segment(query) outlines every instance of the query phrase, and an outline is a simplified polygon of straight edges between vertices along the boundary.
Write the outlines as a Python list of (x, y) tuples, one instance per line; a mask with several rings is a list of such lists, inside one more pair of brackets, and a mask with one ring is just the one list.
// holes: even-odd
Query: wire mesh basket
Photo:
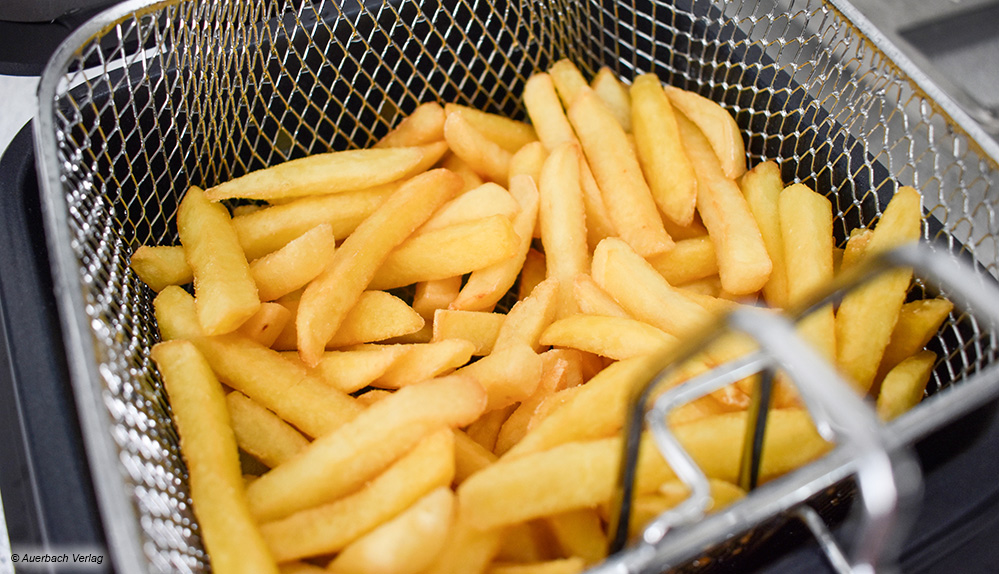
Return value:
[[(521, 119), (526, 115), (517, 95), (531, 73), (567, 56), (587, 75), (606, 65), (626, 80), (651, 70), (665, 81), (720, 101), (738, 119), (752, 164), (775, 159), (786, 182), (804, 182), (833, 200), (836, 239), (841, 246), (852, 228), (873, 224), (898, 185), (913, 185), (923, 194), (925, 241), (974, 264), (975, 280), (985, 288), (999, 275), (999, 152), (996, 145), (945, 96), (915, 77), (846, 2), (814, 0), (541, 1), (529, 2), (455, 0), (363, 2), (359, 0), (136, 0), (117, 6), (80, 28), (58, 51), (42, 78), (36, 135), (49, 243), (74, 390), (114, 565), (123, 572), (207, 571), (208, 567), (189, 499), (169, 406), (148, 352), (158, 338), (150, 292), (129, 269), (129, 255), (140, 244), (175, 244), (172, 227), (180, 197), (191, 184), (207, 187), (255, 169), (314, 153), (370, 145), (416, 105), (431, 100), (458, 102)], [(969, 312), (955, 311), (932, 345), (940, 358), (927, 393), (966, 388), (976, 402), (995, 395), (996, 334)], [(908, 441), (959, 412), (924, 403), (899, 422), (900, 436)]]

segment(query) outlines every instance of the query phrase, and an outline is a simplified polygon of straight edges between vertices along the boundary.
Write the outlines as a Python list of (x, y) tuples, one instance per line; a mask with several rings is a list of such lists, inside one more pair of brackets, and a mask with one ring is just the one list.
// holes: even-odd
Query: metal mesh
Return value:
[[(175, 244), (174, 220), (179, 199), (189, 185), (209, 186), (258, 168), (313, 153), (370, 144), (419, 103), (430, 100), (456, 101), (523, 119), (519, 95), (528, 75), (567, 55), (588, 75), (607, 65), (625, 79), (653, 70), (665, 81), (715, 99), (734, 112), (748, 145), (751, 165), (770, 158), (780, 163), (785, 181), (805, 182), (832, 198), (840, 244), (851, 228), (874, 223), (897, 185), (914, 185), (924, 196), (926, 238), (977, 263), (984, 282), (999, 274), (998, 164), (831, 5), (818, 0), (744, 1), (652, 0), (525, 3), (477, 0), (358, 2), (252, 0), (157, 2), (133, 12), (111, 12), (81, 29), (79, 48), (55, 65), (54, 97), (40, 103), (53, 117), (51, 132), (41, 133), (40, 153), (50, 170), (56, 226), (72, 240), (53, 249), (71, 252), (72, 268), (55, 270), (81, 290), (82, 305), (61, 308), (89, 327), (88, 370), (73, 369), (77, 393), (98, 393), (105, 408), (99, 440), (111, 441), (119, 466), (95, 469), (96, 481), (121, 481), (131, 514), (104, 518), (134, 523), (135, 528), (111, 546), (136, 546), (150, 571), (203, 571), (208, 568), (186, 492), (185, 477), (167, 402), (147, 351), (158, 337), (149, 292), (128, 269), (129, 254), (140, 244)], [(969, 316), (956, 313), (933, 344), (943, 357), (930, 390), (967, 379), (995, 358), (995, 340)]]

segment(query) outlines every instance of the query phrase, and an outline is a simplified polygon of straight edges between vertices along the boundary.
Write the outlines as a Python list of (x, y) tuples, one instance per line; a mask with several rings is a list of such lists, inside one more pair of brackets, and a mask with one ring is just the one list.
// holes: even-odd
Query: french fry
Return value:
[(424, 320), (427, 325), (432, 325), (435, 313), (439, 310), (446, 309), (457, 297), (460, 291), (462, 280), (462, 276), (452, 276), (454, 277), (416, 283), (415, 292), (412, 307)]
[(489, 182), (465, 192), (444, 205), (424, 224), (414, 234), (418, 234), (495, 215), (502, 215), (512, 219), (520, 209), (519, 204), (506, 189), (497, 184)]
[(322, 223), (275, 251), (259, 258), (250, 264), (250, 272), (258, 289), (260, 301), (272, 301), (299, 289), (320, 274), (330, 260), (335, 249), (335, 242), (331, 226), (327, 223)]
[(446, 114), (459, 113), (474, 128), (488, 139), (492, 141), (510, 153), (515, 153), (527, 144), (538, 141), (534, 128), (529, 124), (500, 115), (486, 112), (460, 104), (448, 103), (444, 107)]
[(445, 139), (452, 152), (463, 160), (478, 174), (486, 179), (505, 186), (507, 182), (511, 153), (495, 142), (489, 139), (470, 124), (461, 113), (449, 113), (446, 118), (444, 131)]
[(152, 356), (163, 378), (172, 411), (172, 418), (181, 435), (181, 450), (188, 472), (188, 480), (195, 512), (213, 571), (222, 573), (277, 572), (277, 566), (251, 516), (243, 484), (236, 442), (230, 423), (222, 387), (209, 366), (190, 342), (180, 340), (157, 344), (152, 351)]
[(608, 541), (602, 525), (600, 517), (595, 509), (585, 508), (549, 516), (546, 520), (564, 554), (570, 556), (577, 556), (581, 558), (585, 565), (593, 565), (604, 559), (607, 552)]
[(439, 163), (439, 167), (447, 169), (458, 175), (464, 182), (458, 194), (477, 188), (485, 183), (481, 176), (477, 174), (469, 164), (453, 153), (449, 151)]
[(240, 448), (270, 468), (274, 467), (289, 459), (306, 447), (309, 441), (297, 430), (275, 414), (238, 391), (234, 391), (226, 394), (226, 402), (234, 435)]
[(909, 302), (902, 305), (894, 328), (879, 365), (876, 380), (880, 381), (887, 373), (904, 359), (917, 353), (924, 348), (938, 331), (953, 309), (953, 303), (943, 298), (935, 298)]
[(135, 250), (130, 259), (130, 266), (139, 278), (155, 292), (160, 292), (167, 287), (173, 285), (183, 285), (193, 281), (193, 272), (187, 262), (183, 246), (152, 246), (142, 245)]
[(613, 317), (631, 318), (629, 314), (605, 291), (594, 281), (591, 275), (583, 274), (577, 276), (573, 282), (573, 291), (576, 303), (581, 313), (592, 315), (599, 315)]
[(272, 302), (263, 302), (257, 312), (243, 323), (236, 332), (266, 347), (270, 347), (281, 333), (289, 322), (293, 320), (292, 313), (283, 305)]
[(614, 197), (613, 201), (604, 200), (608, 216), (619, 235), (644, 257), (669, 250), (673, 245), (673, 241), (666, 232), (648, 186), (642, 174), (641, 168), (623, 130), (596, 95), (588, 87), (575, 100), (567, 115), (578, 137), (599, 188), (605, 197)]
[(632, 104), (630, 95), (628, 90), (609, 67), (601, 67), (591, 81), (590, 86), (610, 110), (626, 132), (632, 132)]
[[(336, 334), (326, 344), (326, 349), (335, 349), (365, 343), (388, 340), (419, 331), (424, 325), (424, 319), (400, 298), (383, 291), (364, 291), (347, 313)], [(294, 321), (290, 321), (272, 346), (278, 350), (297, 350), (297, 326)], [(299, 300), (285, 300), (281, 303), (294, 313), (298, 311)]]
[(548, 72), (554, 83), (556, 90), (564, 108), (569, 109), (580, 93), (588, 88), (588, 84), (580, 71), (577, 67), (571, 60), (563, 58), (557, 61), (550, 66)]
[(759, 228), (741, 191), (730, 176), (726, 175), (707, 139), (697, 126), (682, 115), (677, 115), (681, 136), (688, 155), (694, 167), (697, 180), (697, 208), (714, 244), (723, 288), (728, 292), (739, 295), (752, 293), (759, 290), (766, 284), (773, 267)]
[(309, 373), (304, 367), (286, 359), (277, 352), (264, 347), (241, 335), (229, 334), (219, 336), (198, 338), (193, 341), (221, 381), (246, 395), (311, 437), (317, 437), (332, 431), (358, 415), (362, 409), (351, 397), (334, 389)]
[(391, 289), (424, 281), (449, 278), (485, 268), (510, 258), (516, 254), (520, 240), (509, 219), (501, 214), (477, 220), (458, 224), (413, 236), (389, 254), (371, 279), (369, 287), (373, 289)]
[(465, 521), (459, 508), (458, 516), (449, 534), (448, 539), (443, 550), (429, 568), (425, 570), (423, 574), (482, 574), (499, 550), (502, 541), (503, 533), (500, 529), (485, 530), (474, 528)]
[(380, 206), (401, 186), (400, 181), (382, 186), (351, 192), (304, 198), (282, 204), (264, 208), (249, 214), (233, 217), (232, 223), (248, 260), (253, 260), (276, 250), (318, 225), (325, 223), (329, 224), (334, 237), (347, 237), (357, 226)]
[(554, 559), (549, 561), (530, 563), (513, 563), (507, 564), (495, 563), (487, 570), (487, 574), (578, 574), (583, 572), (586, 564), (582, 558), (574, 556), (569, 558)]
[(489, 411), (468, 426), (465, 431), (469, 438), (490, 452), (495, 451), (495, 445), (500, 429), (505, 421), (513, 411), (517, 408), (517, 404), (513, 403), (497, 409)]
[[(630, 529), (632, 536), (639, 536), (649, 522), (663, 513), (675, 507), (687, 499), (690, 495), (690, 489), (679, 480), (672, 480), (663, 484), (657, 493), (639, 496), (634, 500), (632, 517)], [(711, 502), (706, 510), (710, 512), (723, 508), (745, 496), (745, 492), (741, 488), (723, 480), (709, 479)]]
[(528, 296), (536, 287), (541, 282), (545, 280), (547, 267), (544, 253), (535, 249), (530, 248), (525, 258), (524, 264), (521, 270), (520, 279), (518, 286), (518, 300), (521, 300)]
[(401, 513), (345, 547), (327, 566), (327, 570), (334, 574), (418, 574), (431, 563), (442, 549), (453, 520), (454, 508), (454, 495), (448, 487), (438, 487), (427, 494)]
[[(315, 507), (307, 508), (277, 520), (265, 520), (259, 529), (278, 562), (327, 554), (338, 551), (397, 516), (423, 497), (438, 488), (449, 486), (454, 473), (454, 458), (453, 435), (449, 430), (438, 427), (430, 433), (419, 437), (417, 441), (382, 472), (377, 472), (367, 484), (358, 484), (359, 490), (346, 496)], [(285, 466), (274, 469), (250, 485), (251, 490), (267, 477)], [(375, 410), (391, 399), (386, 399), (368, 407)], [(302, 457), (285, 464), (293, 464)]]
[(525, 344), (537, 351), (541, 350), (539, 339), (542, 333), (555, 318), (558, 288), (558, 281), (552, 277), (538, 284), (529, 296), (515, 304), (506, 316), (498, 334), (494, 349), (500, 349), (518, 344)]
[(289, 561), (278, 565), (280, 574), (327, 574), (325, 569), (308, 562), (300, 561)]
[(697, 125), (698, 129), (703, 132), (720, 163), (724, 175), (731, 179), (739, 178), (746, 170), (746, 150), (740, 129), (732, 115), (717, 103), (694, 92), (667, 85), (663, 87), (672, 104), (685, 116)]
[(709, 237), (702, 236), (688, 239), (677, 240), (673, 249), (664, 253), (655, 255), (648, 258), (649, 263), (672, 285), (681, 285), (718, 274), (718, 264), (713, 244)]
[(540, 520), (524, 522), (506, 527), (502, 529), (502, 541), (498, 552), (494, 558), (490, 568), (501, 565), (514, 564), (527, 564), (541, 562), (557, 556), (558, 549), (555, 541), (547, 524)]
[[(485, 393), (475, 381), (465, 377), (451, 376), (404, 388), (370, 406), (344, 425), (316, 439), (295, 458), (272, 470), (250, 485), (247, 492), (253, 514), (261, 521), (271, 521), (335, 499), (354, 490), (412, 448), (421, 439), (442, 426), (459, 427), (468, 424), (481, 414), (485, 406)], [(449, 455), (453, 466), (453, 449)]]
[(934, 352), (923, 350), (903, 360), (889, 370), (883, 379), (876, 403), (877, 412), (882, 421), (892, 420), (912, 408), (922, 400), (926, 387), (938, 357)]
[(379, 345), (375, 348), (366, 346), (360, 349), (326, 351), (315, 369), (325, 382), (345, 393), (353, 393), (369, 385), (383, 374), (402, 356), (408, 351), (404, 345)]
[(529, 251), (534, 228), (538, 219), (539, 201), (539, 194), (533, 179), (527, 176), (519, 175), (510, 179), (510, 191), (519, 203), (519, 210), (513, 221), (512, 228), (518, 240), (512, 255), (493, 264), (473, 271), (457, 296), (448, 307), (455, 310), (482, 311), (492, 309), (516, 282), (518, 274), (523, 267)]
[(461, 184), (460, 178), (445, 170), (432, 170), (411, 179), (392, 195), (344, 240), (323, 272), (307, 286), (301, 297), (296, 320), (299, 351), (304, 361), (311, 366), (317, 364), (328, 341), (332, 339), (348, 312), (394, 248), (401, 243), (441, 205), (456, 193)]
[(840, 268), (842, 270), (848, 269), (860, 262), (874, 233), (872, 229), (867, 228), (852, 230), (845, 246)]
[[(841, 302), (836, 314), (837, 363), (862, 395), (871, 388), (884, 351), (888, 343), (909, 286), (912, 274), (911, 269), (900, 268), (890, 271), (847, 294)], [(866, 250), (870, 254), (881, 252), (907, 242), (917, 240), (921, 229), (920, 193), (910, 187), (901, 187), (890, 201), (875, 228)]]
[(420, 105), (385, 136), (372, 146), (376, 148), (403, 147), (417, 146), (443, 140), (444, 136), (443, 129), (445, 118), (445, 108), (435, 102), (428, 102)]
[(548, 396), (560, 388), (564, 388), (569, 365), (568, 361), (546, 353), (542, 355), (543, 367), (539, 382), (532, 394), (523, 400), (504, 422), (497, 436), (496, 442), (493, 450), (497, 455), (501, 455), (520, 440), (526, 433), (529, 424), (538, 405)]
[(663, 90), (661, 81), (655, 74), (647, 73), (635, 78), (630, 90), (632, 121), (638, 158), (654, 199), (664, 214), (681, 226), (690, 225), (693, 220), (697, 203), (697, 182), (692, 165), (684, 150), (677, 123), (670, 101)]
[(522, 342), (516, 342), (503, 346), (496, 345), (490, 354), (456, 371), (456, 373), (474, 379), (486, 390), (487, 398), (486, 412), (502, 408), (525, 399), (533, 393), (540, 380), (542, 369), (542, 359), (529, 344)]
[(415, 344), (406, 346), (406, 352), (394, 361), (383, 374), (371, 382), (372, 386), (389, 389), (396, 389), (417, 383), (452, 372), (469, 361), (474, 350), (474, 343), (460, 339), (446, 339), (435, 343)]
[(540, 340), (542, 345), (573, 348), (617, 360), (621, 360), (671, 348), (678, 343), (678, 339), (646, 323), (629, 318), (594, 315), (577, 314), (554, 321), (542, 334)]
[(199, 321), (207, 334), (230, 333), (256, 312), (261, 304), (245, 257), (240, 247), (228, 214), (223, 206), (211, 203), (198, 187), (190, 187), (178, 207), (177, 226), (187, 261), (193, 271), (195, 296)]
[(154, 312), (162, 340), (187, 339), (203, 336), (204, 332), (198, 319), (195, 300), (193, 296), (179, 286), (172, 285), (164, 288), (154, 299)]
[(463, 431), (455, 430), (455, 472), (454, 483), (459, 484), (468, 477), (498, 460), (496, 455), (476, 441), (471, 438)]
[(751, 211), (758, 224), (766, 249), (772, 263), (772, 271), (762, 290), (765, 301), (772, 307), (783, 308), (787, 307), (787, 281), (784, 254), (784, 243), (781, 235), (778, 202), (780, 194), (784, 187), (778, 165), (772, 161), (759, 164), (742, 176), (739, 183)]
[(476, 311), (448, 310), (440, 309), (435, 314), (433, 324), (433, 341), (439, 341), (449, 339), (461, 339), (472, 342), (475, 347), (473, 351), (473, 356), (480, 356), (489, 354), (492, 350), (505, 317), (504, 315), (496, 313)]
[(367, 407), (381, 400), (391, 396), (392, 392), (384, 389), (370, 389), (356, 396), (357, 401)]
[(538, 214), (548, 270), (548, 277), (554, 277), (558, 282), (556, 317), (573, 314), (576, 308), (572, 290), (574, 277), (589, 271), (589, 256), (586, 231), (585, 210), (579, 178), (579, 152), (574, 143), (560, 146), (551, 152), (543, 167), (539, 184), (540, 204)]
[(424, 160), (424, 148), (412, 147), (347, 150), (317, 154), (293, 160), (255, 171), (222, 183), (206, 190), (206, 197), (213, 201), (235, 198), (269, 200), (354, 191), (399, 180), (406, 176)]
[(540, 172), (548, 153), (544, 145), (539, 141), (533, 141), (523, 146), (512, 155), (510, 163), (509, 180), (518, 175), (527, 175), (532, 177), (536, 183), (540, 178)]

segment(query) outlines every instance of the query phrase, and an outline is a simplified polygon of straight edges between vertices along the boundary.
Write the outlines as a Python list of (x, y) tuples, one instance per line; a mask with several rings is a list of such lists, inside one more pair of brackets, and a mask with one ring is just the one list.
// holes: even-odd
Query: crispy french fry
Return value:
[(629, 318), (594, 315), (577, 314), (554, 321), (542, 334), (540, 340), (541, 344), (577, 349), (613, 359), (620, 360), (643, 355), (672, 347), (678, 343), (678, 339), (646, 323)]
[(547, 524), (541, 520), (524, 522), (505, 527), (502, 534), (502, 543), (490, 567), (511, 564), (527, 564), (545, 561), (556, 556), (558, 551), (557, 544), (553, 538)]
[(631, 318), (629, 314), (601, 287), (594, 281), (591, 275), (583, 274), (574, 278), (573, 285), (573, 291), (576, 303), (581, 313), (592, 315), (599, 315), (613, 317)]
[(451, 303), (455, 301), (460, 291), (462, 280), (462, 276), (452, 276), (454, 277), (416, 283), (415, 292), (412, 307), (424, 320), (427, 325), (431, 325), (438, 310), (447, 309)]
[(589, 271), (589, 261), (584, 204), (579, 177), (579, 152), (574, 143), (560, 146), (551, 152), (543, 167), (539, 184), (540, 204), (538, 215), (541, 228), (541, 237), (546, 255), (547, 275), (558, 280), (557, 304), (556, 317), (573, 314), (576, 309), (573, 293), (573, 281), (576, 276)]
[(427, 494), (401, 513), (345, 547), (327, 566), (327, 570), (334, 574), (417, 574), (429, 565), (443, 548), (454, 515), (454, 495), (448, 487), (438, 487)]
[(190, 342), (177, 340), (158, 344), (152, 349), (152, 357), (162, 375), (171, 406), (173, 420), (181, 435), (181, 452), (187, 467), (192, 501), (213, 570), (222, 573), (277, 572), (277, 566), (251, 516), (243, 484), (236, 442), (230, 423), (222, 387), (207, 363)]
[(520, 209), (519, 204), (506, 189), (495, 183), (489, 182), (468, 191), (451, 200), (443, 206), (423, 225), (414, 234), (418, 234), (495, 215), (503, 215), (512, 219)]
[(323, 222), (277, 250), (250, 263), (250, 272), (258, 289), (260, 300), (265, 301), (272, 301), (299, 289), (320, 274), (332, 257), (335, 249), (335, 242), (331, 225)]
[(408, 351), (404, 345), (378, 345), (377, 347), (367, 346), (360, 349), (326, 351), (315, 369), (326, 383), (346, 393), (353, 393), (369, 385), (383, 374), (402, 356)]
[(462, 339), (472, 342), (475, 347), (473, 351), (474, 356), (488, 355), (492, 350), (505, 318), (503, 314), (478, 311), (446, 310), (442, 309), (435, 313), (433, 324), (433, 342), (448, 339)]
[(855, 265), (862, 260), (863, 256), (870, 241), (873, 236), (873, 230), (868, 228), (862, 229), (857, 228), (851, 231), (845, 247), (840, 267), (841, 270), (845, 270)]
[(521, 402), (515, 410), (507, 417), (498, 434), (494, 448), (494, 452), (498, 455), (502, 455), (526, 434), (528, 426), (538, 405), (559, 388), (564, 388), (569, 365), (568, 361), (546, 353), (542, 355), (543, 367), (539, 382), (533, 393)]
[(491, 411), (487, 411), (484, 415), (468, 426), (465, 431), (469, 438), (490, 452), (494, 451), (498, 434), (503, 424), (510, 414), (517, 408), (517, 404), (511, 404)]
[(739, 295), (752, 293), (761, 289), (769, 278), (772, 266), (761, 232), (745, 198), (733, 179), (726, 175), (707, 139), (694, 123), (682, 115), (677, 115), (681, 136), (688, 155), (694, 167), (697, 180), (697, 208), (714, 244), (723, 288), (728, 292)]
[(455, 430), (455, 472), (454, 483), (459, 484), (469, 476), (497, 461), (497, 456), (476, 441), (471, 438), (463, 431)]
[[(340, 550), (398, 515), (430, 492), (449, 485), (454, 473), (453, 435), (450, 430), (436, 427), (431, 433), (423, 434), (393, 463), (382, 472), (377, 472), (367, 484), (358, 484), (359, 490), (342, 498), (302, 510), (277, 520), (266, 520), (259, 529), (277, 560), (284, 561), (327, 554)], [(297, 461), (300, 457), (272, 471), (251, 484), (251, 489), (280, 469)], [(391, 397), (373, 404), (368, 410), (376, 409), (389, 402)]]
[(719, 161), (725, 176), (732, 179), (739, 178), (746, 170), (746, 150), (740, 129), (733, 116), (717, 103), (694, 92), (666, 85), (664, 88), (672, 104), (694, 123), (703, 132)]
[[(384, 291), (364, 291), (347, 313), (335, 335), (326, 344), (326, 349), (335, 349), (358, 344), (380, 341), (385, 341), (419, 331), (425, 324), (421, 316), (401, 299)], [(278, 350), (297, 350), (297, 326), (294, 321), (290, 321), (272, 346)], [(295, 300), (283, 300), (283, 304), (293, 312), (297, 312), (299, 302)]]
[(357, 401), (367, 407), (391, 395), (392, 391), (381, 389), (370, 389), (356, 396)]
[(882, 382), (876, 405), (878, 416), (884, 421), (892, 420), (912, 408), (922, 400), (925, 389), (937, 360), (935, 352), (923, 350), (903, 360), (889, 370)]
[(585, 508), (549, 516), (546, 520), (565, 555), (581, 557), (585, 565), (593, 565), (604, 559), (607, 552), (608, 541), (599, 516), (595, 509)]
[(177, 226), (187, 261), (193, 271), (195, 296), (199, 320), (206, 333), (217, 334), (231, 332), (256, 312), (261, 304), (245, 257), (240, 247), (227, 211), (223, 206), (211, 203), (200, 188), (190, 187), (178, 207)]
[(510, 258), (516, 255), (520, 240), (509, 219), (501, 214), (477, 220), (461, 223), (413, 236), (389, 254), (371, 279), (369, 287), (373, 289), (390, 289), (424, 281), (449, 278), (485, 268)]
[(198, 318), (194, 297), (182, 288), (172, 284), (163, 289), (154, 300), (154, 311), (161, 337), (165, 341), (176, 339), (188, 339), (205, 335)]
[(447, 117), (444, 128), (445, 140), (448, 144), (452, 152), (464, 161), (478, 174), (486, 179), (505, 186), (507, 182), (511, 153), (495, 142), (491, 140), (472, 126), (462, 113), (449, 113)]
[(619, 235), (644, 257), (669, 250), (673, 245), (673, 241), (666, 232), (649, 188), (642, 174), (641, 168), (623, 130), (596, 95), (588, 87), (575, 100), (567, 115), (578, 137), (599, 188), (605, 197), (614, 197), (613, 201), (604, 200), (608, 215)]
[(206, 192), (206, 197), (213, 201), (234, 198), (270, 200), (353, 191), (398, 180), (410, 174), (424, 159), (424, 148), (410, 147), (376, 149), (372, 148), (322, 153), (288, 161), (238, 177), (210, 188)]
[(376, 148), (403, 147), (417, 146), (444, 140), (443, 128), (445, 119), (445, 108), (435, 102), (428, 102), (418, 106), (413, 112), (404, 118), (400, 123), (381, 139), (372, 146)]
[(953, 303), (943, 298), (936, 298), (909, 302), (902, 305), (888, 344), (881, 359), (876, 380), (882, 380), (887, 373), (904, 359), (917, 353), (924, 348), (938, 331), (953, 309)]
[(254, 341), (266, 347), (270, 347), (281, 333), (289, 322), (293, 320), (291, 311), (281, 304), (272, 302), (263, 302), (257, 312), (243, 323), (236, 331)]
[(636, 77), (630, 89), (632, 121), (638, 158), (656, 203), (665, 215), (681, 226), (689, 225), (693, 220), (697, 203), (697, 183), (693, 167), (684, 149), (673, 108), (663, 89), (660, 79), (655, 74), (649, 73)]
[[(846, 295), (836, 313), (837, 362), (859, 392), (866, 394), (871, 387), (884, 351), (888, 343), (909, 286), (912, 275), (911, 269), (900, 268), (886, 273)], [(907, 242), (918, 240), (921, 227), (920, 193), (910, 187), (901, 187), (892, 198), (877, 224), (867, 248), (867, 253), (877, 253)]]
[(509, 176), (511, 180), (518, 175), (527, 175), (533, 178), (535, 182), (539, 181), (541, 169), (547, 156), (547, 151), (543, 143), (539, 141), (533, 141), (523, 146), (511, 156)]
[(491, 310), (512, 287), (525, 263), (538, 217), (539, 203), (539, 194), (533, 179), (527, 176), (519, 175), (510, 179), (510, 190), (520, 205), (518, 213), (514, 218), (512, 227), (518, 239), (513, 255), (493, 264), (473, 271), (462, 289), (450, 305), (450, 309), (474, 311)]
[(569, 558), (563, 558), (540, 562), (526, 563), (510, 563), (506, 564), (498, 563), (494, 563), (491, 567), (486, 570), (487, 574), (580, 574), (585, 568), (586, 563), (582, 558), (574, 556)]
[(498, 334), (494, 347), (500, 349), (519, 344), (525, 344), (537, 351), (541, 350), (539, 339), (542, 333), (555, 318), (558, 288), (558, 281), (552, 277), (538, 284), (529, 296), (515, 304), (506, 316)]
[(408, 181), (344, 240), (323, 272), (307, 286), (301, 297), (296, 320), (299, 351), (306, 363), (312, 366), (318, 363), (327, 342), (332, 339), (348, 312), (394, 248), (401, 243), (441, 205), (456, 193), (461, 184), (460, 178), (446, 170), (437, 169), (417, 176)]
[(528, 296), (536, 287), (541, 282), (545, 279), (547, 267), (544, 253), (532, 248), (528, 252), (525, 258), (524, 264), (521, 270), (520, 279), (518, 286), (518, 300), (521, 300)]
[(718, 274), (718, 264), (713, 242), (706, 236), (693, 238), (676, 241), (674, 248), (669, 251), (648, 258), (649, 263), (672, 285), (681, 285)]
[(389, 196), (401, 186), (400, 181), (382, 186), (351, 192), (304, 198), (258, 210), (252, 213), (234, 217), (232, 223), (248, 260), (253, 260), (276, 250), (318, 225), (325, 223), (329, 224), (334, 237), (347, 237), (365, 219), (384, 203)]
[[(631, 525), (630, 529), (632, 536), (638, 536), (649, 522), (666, 511), (677, 506), (689, 497), (690, 491), (688, 487), (679, 480), (670, 480), (662, 485), (657, 493), (643, 495), (636, 498), (634, 502)], [(706, 511), (710, 512), (723, 508), (745, 496), (745, 491), (731, 483), (716, 479), (709, 479), (711, 503)]]
[(550, 66), (548, 72), (553, 81), (559, 97), (564, 108), (568, 109), (582, 91), (588, 88), (588, 84), (580, 71), (577, 67), (571, 60), (563, 58), (557, 61)]
[(498, 344), (490, 354), (456, 371), (456, 373), (472, 378), (484, 388), (488, 397), (486, 412), (502, 408), (525, 399), (533, 393), (540, 380), (542, 369), (542, 359), (528, 343), (515, 342), (501, 347)]
[(632, 101), (628, 90), (621, 82), (615, 73), (609, 67), (601, 67), (591, 81), (590, 86), (610, 110), (626, 132), (632, 132)]
[(183, 285), (189, 283), (193, 280), (193, 272), (187, 262), (183, 246), (152, 246), (142, 245), (133, 252), (130, 261), (130, 266), (139, 278), (155, 292), (160, 292), (168, 286), (175, 285)]
[(316, 377), (310, 375), (304, 367), (286, 359), (278, 353), (236, 333), (195, 339), (194, 342), (220, 380), (264, 406), (309, 436), (318, 437), (334, 430), (361, 412), (361, 407), (349, 396), (332, 388)]
[(267, 466), (272, 468), (289, 459), (306, 447), (309, 441), (301, 433), (272, 412), (238, 391), (234, 391), (226, 394), (226, 403), (236, 441), (240, 448)]
[(770, 276), (762, 290), (765, 301), (772, 307), (783, 308), (787, 306), (787, 273), (784, 257), (784, 243), (781, 234), (778, 207), (779, 197), (784, 187), (778, 165), (772, 161), (759, 164), (742, 176), (739, 183), (751, 211), (758, 224), (767, 252), (772, 262), (772, 270)]
[(474, 350), (474, 343), (460, 339), (446, 339), (435, 343), (415, 344), (406, 346), (406, 352), (394, 361), (386, 371), (370, 384), (380, 388), (395, 389), (420, 382), (449, 373), (468, 362)]
[(325, 569), (308, 562), (300, 561), (290, 561), (278, 564), (280, 574), (327, 574)]
[(575, 141), (573, 129), (565, 115), (552, 76), (547, 73), (534, 73), (525, 84), (523, 95), (524, 103), (539, 139), (549, 151), (562, 144), (568, 142)]
[(499, 529), (483, 530), (472, 527), (463, 518), (460, 509), (458, 516), (448, 536), (447, 542), (442, 552), (423, 574), (482, 574), (499, 550), (502, 540), (503, 531)]
[[(406, 387), (375, 403), (336, 430), (316, 439), (295, 458), (272, 470), (249, 486), (247, 493), (254, 516), (263, 521), (271, 521), (335, 499), (354, 490), (413, 447), (421, 439), (442, 426), (459, 427), (468, 424), (481, 414), (485, 405), (485, 393), (475, 381), (467, 377), (452, 376), (417, 385)], [(449, 455), (453, 469), (453, 450)]]
[(459, 104), (449, 103), (444, 106), (447, 114), (460, 113), (470, 125), (486, 137), (510, 153), (516, 152), (526, 145), (537, 141), (537, 136), (532, 125), (500, 115), (487, 112)]
[(459, 193), (463, 193), (476, 188), (486, 183), (472, 168), (469, 164), (453, 153), (449, 151), (439, 163), (439, 167), (447, 169), (460, 176), (463, 181), (463, 184)]

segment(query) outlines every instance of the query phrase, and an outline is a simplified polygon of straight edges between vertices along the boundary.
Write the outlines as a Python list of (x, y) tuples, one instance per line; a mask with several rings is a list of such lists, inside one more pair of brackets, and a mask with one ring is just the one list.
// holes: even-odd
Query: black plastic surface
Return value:
[[(17, 13), (11, 8), (9, 17), (5, 18), (0, 13), (0, 75), (39, 76), (53, 53), (65, 38), (83, 23), (107, 7), (122, 0), (89, 0), (86, 7), (81, 9), (61, 11), (51, 12), (61, 7), (54, 6), (45, 8), (52, 14), (44, 18), (40, 10), (29, 10), (31, 4), (25, 4), (25, 10)], [(1, 5), (9, 0), (0, 0)], [(19, 14), (23, 17), (15, 18)]]
[(107, 554), (104, 534), (87, 463), (67, 368), (48, 260), (29, 124), (16, 136), (0, 161), (0, 308), (3, 340), (0, 379), (0, 487), (12, 550), (45, 546), (87, 548)]

